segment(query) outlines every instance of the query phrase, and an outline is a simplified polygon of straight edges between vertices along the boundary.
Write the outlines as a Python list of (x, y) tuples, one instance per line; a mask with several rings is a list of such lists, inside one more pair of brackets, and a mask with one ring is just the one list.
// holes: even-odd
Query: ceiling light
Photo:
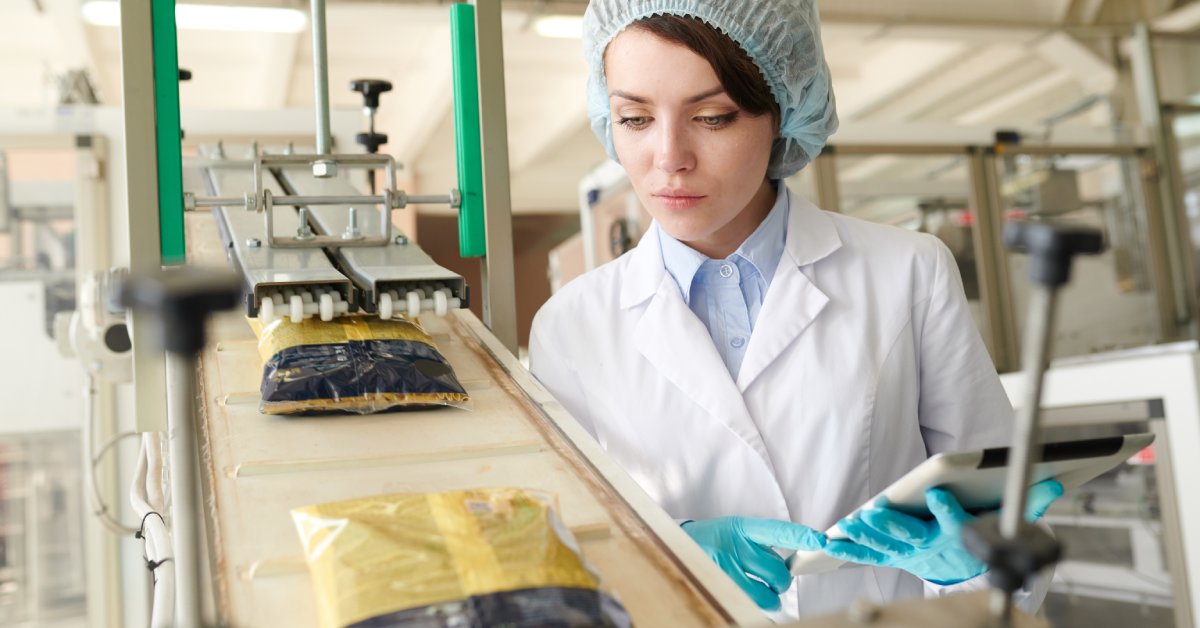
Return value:
[[(307, 15), (299, 10), (283, 8), (187, 4), (178, 4), (175, 8), (176, 25), (178, 29), (294, 33), (304, 30), (307, 24)], [(104, 26), (117, 26), (121, 23), (119, 3), (115, 0), (90, 0), (82, 6), (83, 19), (90, 24)]]
[(539, 35), (549, 38), (573, 38), (578, 39), (582, 37), (582, 16), (541, 16), (534, 21), (534, 29)]

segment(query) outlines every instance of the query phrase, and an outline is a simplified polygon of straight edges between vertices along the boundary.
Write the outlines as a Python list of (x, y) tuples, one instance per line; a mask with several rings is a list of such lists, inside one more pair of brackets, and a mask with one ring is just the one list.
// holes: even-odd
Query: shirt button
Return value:
[(733, 267), (728, 264), (723, 264), (720, 268), (720, 275), (724, 278), (730, 278), (733, 274)]
[(744, 346), (746, 341), (743, 337), (736, 337), (731, 340), (731, 346), (736, 349), (740, 349)]

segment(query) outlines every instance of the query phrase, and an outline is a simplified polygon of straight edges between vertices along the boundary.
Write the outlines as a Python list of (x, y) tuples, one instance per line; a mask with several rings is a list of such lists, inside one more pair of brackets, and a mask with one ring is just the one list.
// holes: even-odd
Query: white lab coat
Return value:
[[(663, 263), (656, 224), (633, 251), (569, 283), (535, 317), (530, 344), (531, 371), (651, 497), (676, 519), (700, 519), (732, 515), (792, 520), (822, 531), (934, 453), (1008, 444), (1012, 409), (970, 315), (953, 258), (937, 238), (822, 211), (791, 193), (786, 247), (764, 301), (736, 381), (731, 378), (705, 327), (687, 306)], [(855, 567), (798, 578), (784, 601), (785, 613), (804, 616), (840, 611), (859, 597), (879, 602), (986, 586), (982, 578), (943, 588), (896, 569)], [(1040, 605), (1048, 579), (1021, 606)]]

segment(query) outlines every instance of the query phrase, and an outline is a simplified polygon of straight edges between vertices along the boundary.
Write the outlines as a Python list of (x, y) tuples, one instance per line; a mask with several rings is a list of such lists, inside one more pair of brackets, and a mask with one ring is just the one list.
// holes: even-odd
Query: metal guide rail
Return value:
[[(293, 320), (305, 318), (304, 313), (319, 314), (325, 319), (357, 309), (350, 305), (354, 295), (353, 283), (335, 268), (321, 249), (278, 249), (265, 246), (261, 218), (239, 205), (214, 207), (214, 213), (228, 261), (244, 278), (245, 311), (247, 316), (259, 316), (267, 321), (286, 309)], [(204, 183), (210, 194), (218, 195), (242, 194), (250, 185), (248, 162), (239, 166), (231, 162), (215, 162), (201, 170)], [(299, 225), (296, 213), (282, 214), (274, 228), (280, 232), (294, 233)]]
[[(389, 319), (394, 311), (415, 317), (423, 312), (432, 311), (441, 317), (450, 309), (469, 307), (469, 292), (465, 280), (459, 275), (436, 264), (430, 256), (402, 235), (397, 235), (387, 246), (338, 248), (333, 253), (336, 263), (363, 291), (361, 304), (364, 310)], [(313, 206), (302, 212), (312, 219), (314, 229), (326, 237), (350, 240), (365, 238), (364, 234), (385, 231), (379, 225), (380, 213), (359, 210), (360, 205), (346, 204), (330, 206)], [(280, 181), (285, 188), (302, 197), (338, 198), (353, 192), (353, 186), (343, 178), (315, 178), (307, 170), (289, 168), (280, 171)]]
[(425, 252), (402, 235), (393, 236), (390, 211), (414, 203), (455, 203), (455, 193), (442, 197), (409, 196), (395, 189), (395, 162), (388, 156), (364, 155), (336, 156), (339, 165), (363, 168), (381, 167), (387, 173), (387, 186), (380, 195), (364, 195), (335, 170), (324, 174), (312, 170), (312, 155), (259, 155), (256, 150), (254, 159), (242, 161), (220, 159), (198, 162), (209, 198), (188, 198), (191, 207), (214, 207), (228, 259), (246, 280), (246, 313), (269, 322), (282, 315), (296, 322), (318, 315), (323, 321), (350, 312), (370, 312), (387, 319), (398, 313), (414, 317), (424, 312), (444, 316), (449, 310), (469, 307), (469, 290), (463, 277), (436, 264)]

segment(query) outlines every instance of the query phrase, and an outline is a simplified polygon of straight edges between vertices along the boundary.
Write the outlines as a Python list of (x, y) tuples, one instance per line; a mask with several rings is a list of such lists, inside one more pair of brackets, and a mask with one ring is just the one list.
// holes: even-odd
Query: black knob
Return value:
[(1009, 222), (1004, 228), (1004, 242), (1009, 249), (1030, 254), (1032, 258), (1029, 269), (1030, 279), (1045, 286), (1055, 287), (1063, 285), (1069, 280), (1072, 260), (1075, 255), (1092, 255), (1100, 253), (1104, 248), (1103, 236), (1098, 229), (1043, 222), (1018, 222)]
[(178, 73), (178, 81), (190, 81), (193, 75), (191, 71), (187, 69), (183, 68), (179, 68)]
[(380, 146), (387, 143), (388, 139), (387, 133), (360, 133), (356, 135), (356, 142), (366, 147), (367, 153), (373, 154), (378, 152)]
[(237, 305), (241, 292), (241, 280), (236, 274), (227, 271), (199, 270), (185, 267), (164, 272), (129, 277), (122, 281), (118, 290), (119, 302), (125, 307), (150, 314), (156, 321), (158, 340), (161, 348), (176, 354), (193, 354), (201, 350), (205, 343), (205, 321), (213, 312), (231, 309)]
[(363, 95), (364, 101), (364, 107), (372, 109), (377, 109), (379, 105), (379, 95), (392, 90), (392, 84), (388, 81), (377, 79), (357, 79), (350, 82), (350, 89)]

